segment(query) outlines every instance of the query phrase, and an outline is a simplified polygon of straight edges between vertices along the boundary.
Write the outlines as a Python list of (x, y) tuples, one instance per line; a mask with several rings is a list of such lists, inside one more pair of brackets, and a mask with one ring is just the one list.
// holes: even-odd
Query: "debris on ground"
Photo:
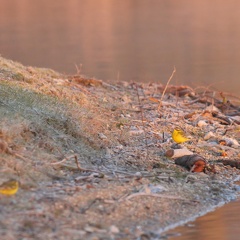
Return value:
[[(2, 239), (132, 239), (144, 237), (157, 237), (166, 228), (181, 221), (208, 211), (221, 202), (227, 202), (236, 197), (238, 193), (234, 181), (239, 178), (240, 99), (230, 94), (214, 91), (208, 88), (196, 89), (186, 86), (164, 85), (160, 83), (145, 83), (123, 82), (107, 83), (103, 81), (76, 75), (66, 76), (47, 69), (28, 67), (0, 57), (0, 152), (0, 184), (14, 177), (20, 184), (18, 192), (14, 195), (7, 197), (0, 194), (0, 207), (1, 211), (0, 222), (1, 227), (0, 231)], [(176, 144), (172, 138), (172, 131), (181, 128), (188, 137), (188, 141), (181, 141)]]

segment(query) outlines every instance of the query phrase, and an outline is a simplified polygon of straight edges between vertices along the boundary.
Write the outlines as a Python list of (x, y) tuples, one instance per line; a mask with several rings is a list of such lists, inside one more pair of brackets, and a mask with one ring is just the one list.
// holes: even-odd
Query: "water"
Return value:
[(0, 0), (1, 5), (0, 12), (0, 54), (4, 57), (15, 60), (27, 65), (52, 68), (63, 73), (76, 74), (76, 67), (82, 74), (106, 80), (151, 81), (166, 83), (175, 66), (177, 71), (171, 83), (180, 84), (189, 84), (194, 87), (201, 85), (205, 87), (213, 86), (214, 89), (227, 91), (239, 96), (240, 56), (240, 1), (208, 0), (195, 1), (189, 0), (126, 0), (122, 1), (112, 0), (57, 0), (43, 0), (39, 1), (27, 0)]
[(240, 227), (239, 229), (240, 217), (239, 213), (240, 211), (240, 200), (232, 202), (227, 204), (213, 212), (211, 212), (197, 219), (193, 222), (188, 223), (186, 226), (182, 226), (170, 231), (165, 235), (169, 237), (163, 239), (174, 240), (217, 240), (240, 240)]

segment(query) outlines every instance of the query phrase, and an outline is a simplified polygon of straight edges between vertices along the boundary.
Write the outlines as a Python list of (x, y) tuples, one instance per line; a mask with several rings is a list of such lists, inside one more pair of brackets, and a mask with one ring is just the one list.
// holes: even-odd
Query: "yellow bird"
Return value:
[(190, 140), (190, 139), (186, 137), (185, 132), (184, 134), (183, 130), (178, 127), (177, 127), (173, 130), (172, 134), (172, 138), (175, 142), (179, 144), (180, 143), (182, 143)]
[(16, 180), (12, 179), (10, 180), (5, 182), (0, 185), (0, 193), (4, 195), (8, 195), (8, 196), (16, 194), (16, 193), (18, 190), (19, 186), (19, 182)]

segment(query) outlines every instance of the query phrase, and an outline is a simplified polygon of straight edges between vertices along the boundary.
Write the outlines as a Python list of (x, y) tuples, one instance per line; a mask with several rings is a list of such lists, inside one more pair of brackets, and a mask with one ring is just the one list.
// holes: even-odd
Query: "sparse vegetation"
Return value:
[[(217, 174), (210, 172), (204, 175), (196, 175), (175, 164), (173, 160), (165, 156), (166, 149), (172, 148), (171, 130), (177, 125), (193, 135), (193, 142), (185, 143), (189, 150), (204, 156), (207, 160), (216, 161), (225, 157), (219, 157), (223, 147), (226, 154), (239, 161), (240, 156), (234, 146), (239, 140), (237, 120), (205, 108), (214, 103), (222, 108), (224, 113), (230, 111), (239, 114), (239, 108), (222, 101), (222, 95), (213, 101), (212, 94), (202, 93), (198, 94), (188, 87), (164, 86), (160, 84), (137, 84), (136, 94), (136, 84), (120, 82), (113, 85), (99, 80), (86, 78), (82, 76), (65, 76), (52, 70), (24, 66), (18, 63), (0, 57), (0, 153), (0, 183), (13, 177), (20, 181), (20, 189), (13, 198), (0, 197), (0, 206), (4, 206), (0, 218), (0, 225), (4, 226), (0, 231), (1, 236), (5, 239), (35, 238), (40, 239), (93, 239), (126, 239), (140, 237), (144, 234), (150, 238), (157, 229), (163, 229), (169, 225), (213, 207), (220, 201), (227, 201), (236, 195), (236, 188), (231, 184), (239, 173), (239, 169), (226, 167), (217, 161)], [(219, 144), (212, 145), (203, 139), (208, 131), (215, 131), (214, 140), (218, 142), (222, 137), (235, 137), (236, 142), (225, 148)], [(204, 119), (208, 124), (203, 127), (197, 126), (199, 119)], [(174, 215), (176, 207), (182, 213), (178, 216)], [(158, 110), (159, 102), (161, 106)]]

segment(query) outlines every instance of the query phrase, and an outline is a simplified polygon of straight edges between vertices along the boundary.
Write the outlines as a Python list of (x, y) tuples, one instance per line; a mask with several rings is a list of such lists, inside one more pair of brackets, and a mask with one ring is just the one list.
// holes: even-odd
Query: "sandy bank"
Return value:
[[(240, 161), (239, 148), (239, 118), (240, 110), (236, 102), (237, 98), (214, 92), (209, 89), (201, 89), (197, 91), (187, 86), (169, 86), (164, 95), (165, 85), (154, 83), (144, 84), (123, 82), (115, 83), (106, 83), (99, 80), (86, 78), (82, 76), (65, 76), (50, 70), (24, 66), (0, 57), (0, 121), (1, 142), (8, 146), (2, 149), (0, 178), (1, 182), (14, 177), (22, 183), (20, 189), (14, 197), (0, 196), (0, 219), (2, 239), (120, 239), (155, 238), (165, 229), (180, 222), (202, 214), (218, 205), (229, 201), (237, 195), (237, 189), (233, 182), (239, 175), (238, 163), (235, 168), (225, 164), (224, 160)], [(174, 159), (164, 156), (167, 150), (176, 148), (171, 136), (172, 130), (178, 125), (191, 137), (191, 141), (179, 145), (205, 158), (208, 164), (214, 167), (214, 171), (210, 168), (206, 168), (204, 173), (195, 173), (175, 164)]]

